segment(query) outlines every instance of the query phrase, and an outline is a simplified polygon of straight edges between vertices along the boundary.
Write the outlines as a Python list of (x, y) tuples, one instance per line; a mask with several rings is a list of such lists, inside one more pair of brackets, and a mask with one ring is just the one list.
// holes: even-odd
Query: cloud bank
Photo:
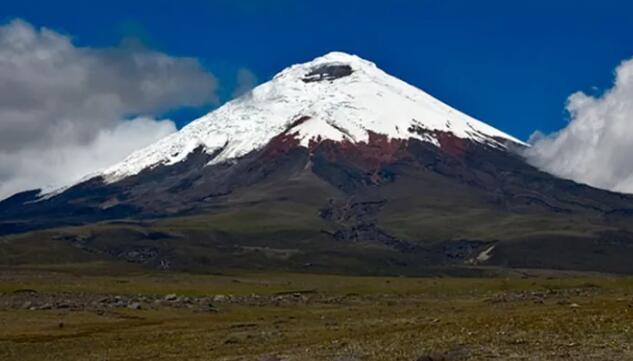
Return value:
[(65, 185), (119, 161), (133, 151), (176, 131), (173, 121), (154, 119), (153, 115), (184, 106), (199, 106), (216, 101), (216, 78), (206, 72), (195, 59), (174, 57), (138, 46), (124, 46), (109, 48), (91, 48), (75, 46), (69, 37), (46, 28), (37, 29), (27, 22), (17, 20), (0, 27), (0, 199), (22, 190)]
[(567, 109), (570, 115), (570, 121), (567, 127), (553, 134), (546, 135), (536, 132), (529, 141), (534, 145), (524, 153), (530, 163), (553, 174), (597, 187), (620, 192), (633, 193), (633, 59), (621, 63), (617, 68), (613, 87), (597, 98), (581, 92), (574, 93), (568, 98)]

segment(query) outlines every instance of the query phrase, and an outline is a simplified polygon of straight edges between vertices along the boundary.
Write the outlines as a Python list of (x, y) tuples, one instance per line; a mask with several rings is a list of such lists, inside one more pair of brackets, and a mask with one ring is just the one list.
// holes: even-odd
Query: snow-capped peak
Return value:
[[(517, 139), (450, 107), (422, 91), (380, 70), (376, 65), (357, 56), (339, 52), (332, 52), (307, 63), (292, 66), (279, 73), (270, 81), (261, 85), (239, 98), (225, 104), (216, 110), (192, 122), (177, 132), (148, 147), (135, 152), (123, 161), (104, 171), (102, 175), (107, 182), (113, 182), (138, 173), (144, 169), (164, 164), (173, 164), (183, 160), (192, 152), (200, 147), (209, 153), (220, 152), (211, 163), (219, 163), (238, 158), (263, 147), (274, 137), (284, 132), (295, 135), (302, 146), (308, 146), (311, 140), (324, 140), (366, 142), (371, 132), (398, 139), (416, 138), (439, 145), (438, 140), (433, 136), (438, 132), (449, 132), (455, 136), (504, 148), (504, 142), (523, 143)], [(414, 133), (411, 129), (423, 130)]]

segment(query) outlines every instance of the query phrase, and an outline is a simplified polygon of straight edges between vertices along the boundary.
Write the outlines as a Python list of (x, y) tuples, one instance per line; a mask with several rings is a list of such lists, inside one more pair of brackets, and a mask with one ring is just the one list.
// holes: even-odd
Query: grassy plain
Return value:
[[(449, 278), (361, 277), (305, 274), (241, 273), (210, 275), (149, 272), (140, 268), (112, 271), (107, 264), (96, 263), (92, 265), (18, 268), (14, 267), (0, 269), (0, 360), (316, 360), (610, 360), (633, 360), (633, 278), (606, 275), (519, 271), (492, 278)], [(122, 303), (105, 303), (97, 298), (123, 299)], [(206, 302), (211, 304), (209, 309), (200, 309)]]

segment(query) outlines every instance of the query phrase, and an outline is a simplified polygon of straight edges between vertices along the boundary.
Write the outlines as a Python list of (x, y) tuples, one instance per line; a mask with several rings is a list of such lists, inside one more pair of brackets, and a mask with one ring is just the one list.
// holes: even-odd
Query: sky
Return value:
[[(41, 101), (36, 110), (15, 115), (15, 103), (4, 107), (5, 118), (0, 118), (0, 132), (23, 143), (0, 145), (0, 196), (38, 183), (58, 184), (66, 173), (75, 177), (114, 161), (130, 150), (153, 142), (255, 85), (268, 79), (288, 65), (306, 61), (333, 50), (356, 54), (376, 63), (379, 67), (469, 114), (519, 138), (541, 143), (527, 156), (535, 164), (551, 172), (610, 189), (630, 189), (621, 179), (598, 180), (585, 176), (592, 163), (577, 167), (583, 160), (574, 156), (574, 148), (588, 137), (560, 136), (578, 119), (588, 119), (594, 110), (580, 107), (581, 95), (599, 102), (615, 87), (616, 69), (633, 56), (633, 2), (621, 0), (585, 1), (454, 0), (334, 1), (248, 0), (110, 1), (7, 1), (0, 7), (0, 26), (4, 26), (5, 67), (0, 54), (0, 79), (5, 79), (4, 103), (16, 97), (11, 84), (28, 84), (23, 91), (32, 95), (34, 89), (56, 88), (67, 79), (85, 79), (76, 73), (90, 74), (90, 84), (106, 83), (83, 93), (69, 85), (67, 94), (51, 94), (51, 100)], [(47, 50), (34, 66), (25, 53), (12, 67), (20, 67), (21, 72), (7, 66), (21, 50), (11, 39), (21, 25), (29, 28), (35, 40), (28, 45)], [(40, 160), (44, 176), (33, 170), (26, 172), (20, 164), (36, 159), (42, 150), (52, 150), (52, 159)], [(96, 101), (103, 110), (94, 127), (84, 127), (86, 113), (74, 109), (92, 109)], [(100, 149), (107, 149), (123, 134), (136, 141), (105, 157)], [(51, 59), (65, 65), (64, 74), (41, 65)], [(46, 36), (47, 31), (67, 46), (62, 55)], [(40, 120), (53, 128), (46, 135), (36, 134)], [(149, 84), (135, 88), (125, 82), (126, 76)], [(120, 101), (121, 94), (135, 93), (137, 99)], [(612, 177), (627, 178), (633, 167), (626, 164), (624, 174)], [(36, 80), (19, 78), (20, 74), (39, 74)], [(72, 160), (87, 147), (85, 159)], [(143, 66), (132, 60), (140, 56), (147, 60)], [(20, 128), (27, 117), (31, 132)], [(53, 104), (72, 104), (73, 109), (63, 109)], [(611, 137), (594, 144), (596, 150)], [(619, 147), (608, 151), (613, 155), (623, 150)], [(160, 103), (145, 101), (149, 97), (160, 99)], [(120, 98), (103, 100), (114, 93)], [(626, 146), (629, 137), (618, 140)], [(619, 127), (629, 124), (626, 116)], [(604, 157), (596, 156), (596, 162), (604, 162)], [(77, 166), (66, 171), (70, 162)], [(623, 102), (629, 93), (623, 90)], [(23, 132), (23, 138), (12, 136)]]
[[(79, 46), (107, 47), (116, 45), (126, 38), (136, 39), (151, 48), (175, 56), (189, 56), (197, 58), (220, 79), (222, 101), (231, 95), (236, 71), (240, 68), (250, 69), (260, 81), (266, 80), (288, 65), (305, 61), (333, 50), (350, 52), (375, 62), (386, 71), (419, 87), (450, 104), (525, 140), (537, 129), (547, 133), (561, 128), (566, 120), (564, 106), (568, 95), (579, 90), (595, 92), (611, 85), (613, 69), (622, 61), (633, 56), (633, 2), (621, 0), (588, 1), (570, 0), (545, 1), (488, 0), (474, 1), (389, 1), (346, 1), (236, 0), (126, 1), (112, 0), (100, 2), (74, 1), (3, 1), (0, 19), (6, 21), (17, 18), (70, 35)], [(185, 114), (177, 119), (180, 125), (189, 120)]]

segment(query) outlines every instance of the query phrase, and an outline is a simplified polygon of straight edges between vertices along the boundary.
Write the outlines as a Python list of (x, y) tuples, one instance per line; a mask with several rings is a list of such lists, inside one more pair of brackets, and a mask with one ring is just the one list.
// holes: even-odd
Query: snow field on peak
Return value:
[[(210, 164), (215, 164), (238, 158), (263, 147), (274, 137), (286, 131), (291, 134), (295, 134), (302, 146), (308, 146), (311, 140), (326, 139), (337, 141), (366, 142), (371, 132), (385, 135), (390, 138), (401, 139), (415, 138), (440, 145), (432, 135), (412, 133), (408, 130), (413, 126), (427, 131), (449, 132), (458, 137), (503, 147), (501, 139), (520, 144), (524, 143), (443, 103), (424, 92), (380, 70), (372, 63), (355, 56), (337, 52), (333, 52), (307, 63), (289, 67), (278, 74), (272, 80), (257, 87), (247, 94), (190, 123), (178, 132), (134, 153), (121, 162), (107, 169), (101, 174), (107, 182), (113, 182), (137, 174), (146, 168), (177, 163), (185, 159), (190, 153), (199, 148), (210, 154), (219, 152)], [(306, 75), (322, 66), (351, 67), (352, 73), (333, 80), (306, 81)], [(301, 118), (307, 119), (292, 127), (293, 123)]]

